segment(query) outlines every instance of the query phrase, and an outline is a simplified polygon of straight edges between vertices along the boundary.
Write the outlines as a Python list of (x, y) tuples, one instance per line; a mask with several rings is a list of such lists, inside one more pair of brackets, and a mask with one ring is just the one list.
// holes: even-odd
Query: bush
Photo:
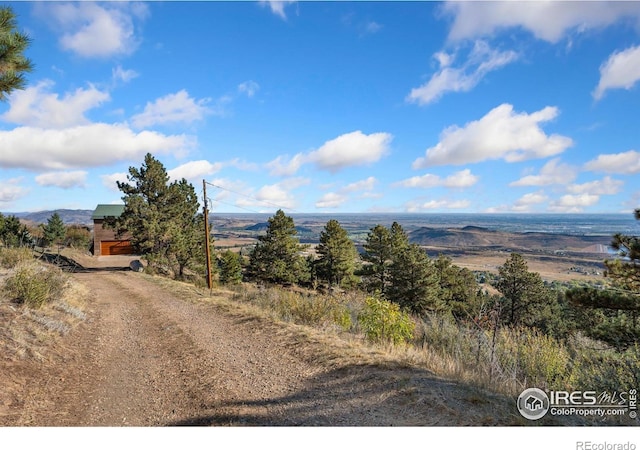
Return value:
[(394, 344), (401, 344), (406, 343), (412, 340), (415, 328), (415, 324), (409, 314), (401, 310), (398, 304), (380, 299), (376, 296), (366, 298), (365, 306), (358, 316), (358, 321), (367, 339), (371, 342), (390, 342)]
[(8, 297), (20, 304), (33, 308), (38, 308), (47, 303), (59, 299), (64, 287), (66, 280), (62, 271), (56, 268), (43, 266), (34, 262), (23, 262), (16, 266), (13, 274), (5, 280), (4, 290)]
[(10, 269), (16, 267), (20, 263), (28, 261), (33, 260), (33, 253), (29, 249), (24, 247), (8, 248), (0, 248), (0, 265), (4, 268)]

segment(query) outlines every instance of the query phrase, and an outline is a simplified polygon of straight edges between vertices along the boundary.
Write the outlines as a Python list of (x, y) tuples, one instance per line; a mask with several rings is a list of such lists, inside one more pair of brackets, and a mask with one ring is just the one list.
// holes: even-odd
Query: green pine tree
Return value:
[(384, 298), (389, 284), (389, 270), (392, 262), (393, 250), (390, 229), (378, 224), (369, 231), (364, 246), (364, 251), (362, 258), (365, 263), (362, 268), (361, 273), (365, 287), (370, 292), (377, 292)]
[(320, 235), (319, 244), (316, 248), (319, 257), (315, 262), (318, 277), (323, 280), (327, 281), (329, 286), (336, 285), (341, 285), (343, 281), (349, 281), (353, 276), (355, 268), (357, 253), (353, 242), (350, 240), (346, 231), (337, 220), (333, 220), (328, 221)]
[(33, 239), (27, 227), (23, 224), (20, 221), (16, 216), (5, 216), (0, 213), (0, 240), (5, 247), (14, 247), (29, 246), (33, 245)]
[(220, 256), (218, 260), (220, 282), (225, 285), (230, 284), (238, 284), (242, 282), (242, 269), (241, 258), (239, 254), (231, 251), (232, 250), (225, 250)]
[(423, 249), (418, 244), (408, 244), (397, 251), (395, 258), (390, 267), (389, 275), (390, 285), (387, 290), (386, 298), (417, 314), (424, 314), (430, 311), (443, 311), (443, 305), (440, 301), (439, 288), (439, 280), (434, 266)]
[(128, 182), (117, 182), (117, 186), (124, 194), (123, 199), (125, 206), (124, 213), (111, 224), (120, 235), (126, 232), (131, 233), (131, 242), (134, 247), (147, 261), (150, 267), (171, 272), (175, 277), (184, 278), (186, 269), (192, 266), (199, 270), (204, 261), (204, 218), (198, 213), (199, 203), (193, 186), (184, 179), (169, 183), (169, 177), (163, 164), (148, 153), (140, 169), (133, 167), (129, 168)]
[(44, 239), (47, 245), (54, 245), (59, 244), (65, 239), (66, 233), (66, 229), (64, 224), (61, 218), (57, 212), (56, 212), (47, 220), (47, 224), (43, 227)]
[(300, 244), (297, 238), (297, 232), (293, 219), (285, 214), (282, 210), (278, 210), (268, 221), (266, 234), (258, 237), (258, 242), (250, 254), (249, 261), (249, 274), (257, 280), (273, 283), (297, 283), (308, 279), (305, 260), (300, 254), (305, 247)]
[(15, 90), (24, 89), (26, 83), (25, 74), (32, 71), (33, 67), (31, 61), (23, 55), (30, 44), (30, 38), (17, 30), (16, 17), (12, 9), (6, 6), (0, 8), (0, 101), (6, 101), (8, 95)]

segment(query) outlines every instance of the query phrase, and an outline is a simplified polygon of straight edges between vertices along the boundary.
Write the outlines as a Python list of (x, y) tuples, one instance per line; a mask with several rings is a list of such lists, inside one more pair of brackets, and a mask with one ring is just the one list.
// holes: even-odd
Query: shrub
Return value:
[(401, 344), (409, 342), (413, 339), (415, 324), (409, 314), (401, 310), (398, 304), (383, 300), (375, 296), (366, 298), (364, 309), (360, 313), (358, 317), (358, 321), (367, 339), (371, 342), (390, 342), (394, 344)]
[(13, 274), (6, 279), (4, 287), (5, 293), (13, 300), (20, 304), (24, 304), (29, 307), (34, 308), (38, 308), (44, 304), (59, 298), (66, 282), (64, 275), (60, 270), (56, 268), (43, 266), (34, 262), (23, 262), (16, 266)]
[(29, 249), (24, 247), (8, 248), (0, 248), (0, 264), (2, 267), (10, 269), (16, 267), (19, 263), (28, 261), (33, 260), (33, 253)]

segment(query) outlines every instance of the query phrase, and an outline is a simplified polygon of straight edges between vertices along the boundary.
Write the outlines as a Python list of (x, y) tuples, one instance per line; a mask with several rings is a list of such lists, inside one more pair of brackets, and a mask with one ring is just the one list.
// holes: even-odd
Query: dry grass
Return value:
[[(59, 296), (55, 301), (47, 303), (36, 309), (31, 308), (26, 305), (20, 305), (11, 300), (2, 292), (0, 296), (0, 353), (5, 360), (27, 359), (44, 360), (47, 354), (60, 338), (66, 334), (86, 318), (84, 311), (89, 292), (85, 287), (67, 279)], [(4, 280), (11, 275), (11, 269), (3, 269), (0, 273), (0, 284), (4, 284)]]

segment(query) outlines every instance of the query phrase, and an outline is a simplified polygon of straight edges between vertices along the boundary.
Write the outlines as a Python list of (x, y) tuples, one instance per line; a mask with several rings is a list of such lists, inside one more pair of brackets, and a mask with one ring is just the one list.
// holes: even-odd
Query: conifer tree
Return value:
[(145, 157), (143, 165), (139, 168), (129, 167), (128, 183), (117, 182), (118, 188), (125, 194), (122, 198), (125, 204), (124, 213), (111, 224), (119, 235), (130, 231), (132, 245), (148, 262), (151, 267), (167, 269), (179, 278), (184, 277), (184, 270), (191, 265), (204, 260), (204, 224), (202, 214), (198, 214), (199, 205), (194, 187), (184, 179), (169, 183), (169, 177), (163, 164), (148, 153)]
[(47, 220), (47, 224), (43, 227), (44, 239), (47, 245), (57, 244), (61, 243), (64, 239), (66, 234), (66, 229), (64, 224), (61, 218), (57, 212), (56, 212)]
[(239, 284), (242, 280), (242, 267), (240, 255), (230, 250), (226, 250), (220, 255), (218, 263), (219, 265), (219, 272), (220, 282), (223, 284)]
[(418, 244), (408, 244), (399, 249), (395, 254), (394, 260), (390, 267), (390, 285), (387, 290), (387, 299), (399, 304), (417, 314), (423, 314), (429, 311), (442, 310), (444, 305), (440, 300), (439, 280), (433, 264), (429, 259), (425, 251)]
[(306, 280), (307, 276), (305, 260), (299, 254), (305, 247), (300, 244), (297, 238), (297, 232), (293, 219), (285, 214), (282, 210), (278, 210), (268, 221), (266, 234), (258, 237), (258, 242), (250, 254), (249, 269), (250, 275), (258, 280), (273, 283), (295, 283)]
[(26, 82), (24, 74), (32, 71), (33, 67), (31, 61), (23, 55), (30, 43), (29, 37), (17, 30), (16, 17), (12, 9), (6, 6), (0, 8), (0, 101), (6, 101), (8, 95), (15, 90), (20, 89), (24, 89)]
[[(624, 348), (640, 341), (640, 329), (638, 317), (640, 313), (640, 237), (614, 234), (611, 246), (618, 251), (619, 258), (605, 261), (606, 269), (605, 276), (611, 280), (611, 285), (608, 289), (581, 288), (569, 290), (566, 294), (570, 302), (577, 307), (588, 310), (596, 309), (606, 313), (598, 316), (602, 319), (585, 331), (592, 337), (605, 341), (619, 348)], [(636, 220), (640, 220), (640, 209), (636, 209), (634, 215)]]
[(343, 280), (349, 280), (354, 274), (356, 258), (356, 251), (353, 242), (350, 240), (346, 231), (337, 220), (333, 220), (328, 221), (320, 235), (319, 244), (316, 249), (317, 253), (321, 256), (315, 262), (318, 277), (327, 281), (330, 287), (335, 284), (340, 285)]
[(499, 269), (498, 281), (495, 286), (503, 295), (505, 304), (502, 309), (505, 315), (503, 318), (505, 322), (511, 325), (521, 325), (534, 326), (542, 317), (541, 316), (553, 301), (553, 293), (545, 287), (544, 283), (538, 273), (528, 271), (528, 266), (524, 258), (519, 253), (513, 253)]
[(20, 221), (17, 217), (12, 215), (8, 216), (5, 216), (0, 213), (0, 242), (7, 247), (12, 247), (29, 246), (33, 244), (33, 238), (27, 227), (23, 224)]
[(364, 253), (361, 258), (366, 262), (362, 268), (362, 273), (364, 284), (368, 291), (373, 292), (377, 292), (384, 297), (389, 283), (389, 269), (392, 262), (393, 250), (390, 230), (382, 225), (378, 224), (369, 231), (364, 246)]

